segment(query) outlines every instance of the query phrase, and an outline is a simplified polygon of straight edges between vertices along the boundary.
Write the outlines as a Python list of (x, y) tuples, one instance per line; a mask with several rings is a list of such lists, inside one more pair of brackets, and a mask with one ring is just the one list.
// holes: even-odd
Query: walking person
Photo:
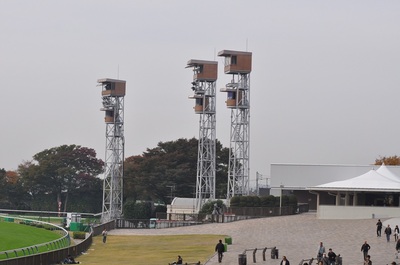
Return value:
[(378, 219), (378, 221), (376, 225), (377, 227), (377, 237), (381, 237), (382, 223), (380, 219)]
[(390, 242), (390, 236), (392, 232), (392, 229), (391, 229), (389, 224), (388, 224), (384, 231), (385, 235), (386, 233), (387, 242)]
[(366, 240), (365, 243), (361, 246), (361, 250), (363, 253), (363, 258), (365, 261), (368, 255), (368, 251), (370, 250), (370, 246), (367, 242)]
[(400, 231), (398, 225), (396, 225), (394, 229), (394, 233), (395, 241), (396, 241), (396, 243), (399, 238)]
[(216, 252), (217, 250), (218, 256), (218, 262), (220, 263), (222, 262), (223, 254), (225, 251), (225, 247), (223, 243), (222, 244), (222, 240), (219, 240), (219, 243), (216, 245), (215, 250)]
[(282, 260), (280, 263), (280, 265), (290, 265), (289, 259), (288, 261), (285, 255), (284, 257), (283, 255)]
[(108, 233), (106, 229), (105, 228), (102, 232), (103, 239), (103, 243), (106, 243), (107, 237), (107, 233)]
[(325, 252), (325, 248), (322, 241), (321, 243), (320, 241), (320, 244), (318, 248), (317, 255), (317, 260), (318, 262), (322, 260), (323, 255)]
[(367, 255), (364, 262), (364, 265), (372, 265), (372, 261), (370, 259), (370, 255)]

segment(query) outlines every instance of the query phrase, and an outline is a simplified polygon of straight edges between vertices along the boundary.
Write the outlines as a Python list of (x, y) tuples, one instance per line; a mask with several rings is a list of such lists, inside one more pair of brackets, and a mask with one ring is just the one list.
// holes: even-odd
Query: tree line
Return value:
[[(19, 165), (17, 171), (8, 171), (0, 168), (0, 208), (25, 210), (90, 212), (95, 213), (102, 211), (102, 188), (103, 182), (100, 175), (104, 172), (104, 161), (96, 156), (94, 149), (77, 145), (63, 145), (41, 151), (33, 156), (31, 161), (25, 162)], [(149, 148), (140, 155), (127, 157), (124, 162), (124, 202), (149, 201), (165, 204), (170, 203), (173, 197), (195, 197), (198, 139), (186, 139), (182, 138), (174, 141), (159, 142), (155, 148)], [(217, 196), (225, 197), (226, 192), (229, 149), (223, 147), (221, 143), (216, 141), (216, 186)]]
[[(0, 208), (26, 210), (76, 212), (86, 212), (97, 213), (102, 211), (103, 182), (100, 177), (104, 170), (104, 161), (98, 157), (94, 149), (77, 145), (63, 145), (46, 149), (32, 156), (32, 160), (21, 163), (16, 171), (7, 171), (0, 167)], [(174, 141), (159, 142), (155, 148), (148, 148), (142, 154), (127, 157), (124, 162), (124, 200), (127, 204), (125, 208), (131, 213), (134, 206), (139, 209), (140, 205), (135, 206), (136, 202), (154, 202), (159, 205), (168, 204), (175, 197), (195, 198), (198, 140), (194, 138), (188, 139), (182, 138)], [(216, 146), (216, 198), (225, 198), (227, 190), (227, 182), (229, 155), (229, 149), (225, 147), (217, 139)], [(375, 165), (400, 165), (400, 157), (395, 156), (380, 157), (375, 160)], [(258, 203), (257, 198), (240, 198), (230, 202), (235, 204), (238, 199), (240, 205)], [(260, 203), (264, 205), (270, 205), (274, 199), (265, 197)]]

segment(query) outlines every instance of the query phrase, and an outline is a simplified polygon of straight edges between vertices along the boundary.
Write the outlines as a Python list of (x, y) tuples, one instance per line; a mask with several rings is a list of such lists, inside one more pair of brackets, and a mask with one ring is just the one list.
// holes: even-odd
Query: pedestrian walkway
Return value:
[[(163, 229), (122, 229), (110, 231), (109, 235), (147, 235), (194, 234), (225, 234), (232, 237), (232, 245), (228, 245), (228, 252), (224, 254), (222, 264), (236, 265), (240, 254), (246, 249), (270, 247), (276, 246), (279, 251), (279, 259), (271, 259), (270, 250), (266, 252), (266, 261), (262, 261), (262, 251), (256, 251), (256, 263), (253, 263), (252, 251), (247, 252), (247, 264), (258, 264), (279, 265), (283, 254), (293, 265), (297, 265), (301, 260), (316, 257), (319, 242), (323, 242), (327, 251), (331, 247), (335, 253), (343, 256), (343, 265), (363, 265), (363, 254), (360, 246), (367, 240), (371, 247), (369, 254), (374, 265), (382, 265), (389, 264), (393, 261), (400, 262), (400, 260), (395, 260), (395, 244), (393, 235), (389, 244), (384, 236), (376, 237), (376, 225), (377, 219), (347, 220), (322, 220), (316, 219), (316, 213), (304, 213), (299, 215), (253, 219), (227, 223), (216, 223), (194, 226)], [(388, 223), (394, 228), (396, 224), (400, 225), (400, 218), (386, 219), (381, 219), (385, 227)], [(212, 256), (207, 265), (219, 264), (216, 256)], [(215, 245), (209, 247), (214, 250)]]

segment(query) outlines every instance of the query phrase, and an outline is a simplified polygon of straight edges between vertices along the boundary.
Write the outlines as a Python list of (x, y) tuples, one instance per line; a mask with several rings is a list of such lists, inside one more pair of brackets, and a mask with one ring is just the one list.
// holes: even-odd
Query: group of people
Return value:
[(336, 263), (337, 256), (335, 252), (333, 252), (332, 248), (329, 248), (329, 250), (327, 254), (326, 251), (324, 244), (323, 246), (323, 242), (320, 242), (317, 253), (317, 259), (318, 265), (335, 265)]
[[(392, 229), (389, 224), (388, 224), (384, 231), (384, 232), (386, 236), (387, 242), (390, 242), (390, 237), (392, 233)], [(378, 219), (378, 221), (376, 225), (377, 227), (377, 237), (381, 237), (381, 234), (383, 225), (380, 219)], [(396, 225), (393, 232), (394, 234), (394, 238), (396, 242), (397, 242), (399, 238), (400, 230), (398, 226), (399, 225)]]
[(75, 261), (75, 259), (70, 255), (69, 255), (64, 259), (63, 264), (80, 264), (80, 263), (79, 261)]
[[(393, 230), (394, 240), (396, 243), (395, 248), (397, 252), (396, 256), (398, 256), (400, 251), (400, 237), (399, 239), (400, 230), (398, 226), (397, 224)], [(389, 224), (388, 224), (384, 231), (384, 234), (385, 232), (387, 242), (390, 242), (390, 238), (392, 234), (392, 229)], [(376, 229), (377, 237), (381, 237), (383, 224), (382, 223), (380, 219), (379, 218), (377, 224), (376, 222), (377, 231)], [(396, 265), (396, 262), (393, 262), (390, 264), (395, 265)]]

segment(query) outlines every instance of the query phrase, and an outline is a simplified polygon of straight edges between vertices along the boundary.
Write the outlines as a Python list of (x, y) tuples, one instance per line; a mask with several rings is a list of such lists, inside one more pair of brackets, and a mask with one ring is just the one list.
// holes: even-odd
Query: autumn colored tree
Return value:
[(375, 160), (375, 165), (380, 165), (384, 164), (387, 165), (391, 165), (395, 166), (400, 165), (400, 157), (396, 155), (393, 156), (383, 157), (380, 156), (378, 159)]
[(0, 169), (0, 208), (13, 209), (28, 209), (29, 207), (27, 203), (28, 197), (26, 192), (19, 181), (19, 175), (14, 171), (5, 171), (4, 169)]
[[(195, 197), (195, 191), (197, 168), (198, 140), (194, 138), (191, 139), (179, 139), (175, 141), (163, 142), (159, 142), (156, 148), (149, 148), (141, 155), (133, 156), (126, 158), (124, 166), (125, 170), (124, 175), (124, 195), (126, 199), (137, 200), (145, 200), (160, 201), (169, 204), (174, 196), (191, 198)], [(216, 196), (226, 194), (227, 173), (229, 154), (229, 150), (225, 148), (217, 141), (216, 146), (216, 165), (217, 169), (216, 178), (216, 189), (220, 191)]]
[(22, 183), (27, 189), (28, 193), (34, 196), (41, 194), (51, 194), (55, 195), (58, 203), (63, 203), (64, 211), (67, 209), (68, 197), (68, 193), (79, 191), (86, 192), (95, 189), (101, 189), (101, 183), (100, 179), (96, 178), (99, 174), (103, 172), (104, 164), (102, 160), (96, 158), (96, 152), (92, 149), (86, 147), (82, 147), (78, 145), (64, 145), (48, 149), (33, 155), (33, 161), (22, 163), (18, 169)]

